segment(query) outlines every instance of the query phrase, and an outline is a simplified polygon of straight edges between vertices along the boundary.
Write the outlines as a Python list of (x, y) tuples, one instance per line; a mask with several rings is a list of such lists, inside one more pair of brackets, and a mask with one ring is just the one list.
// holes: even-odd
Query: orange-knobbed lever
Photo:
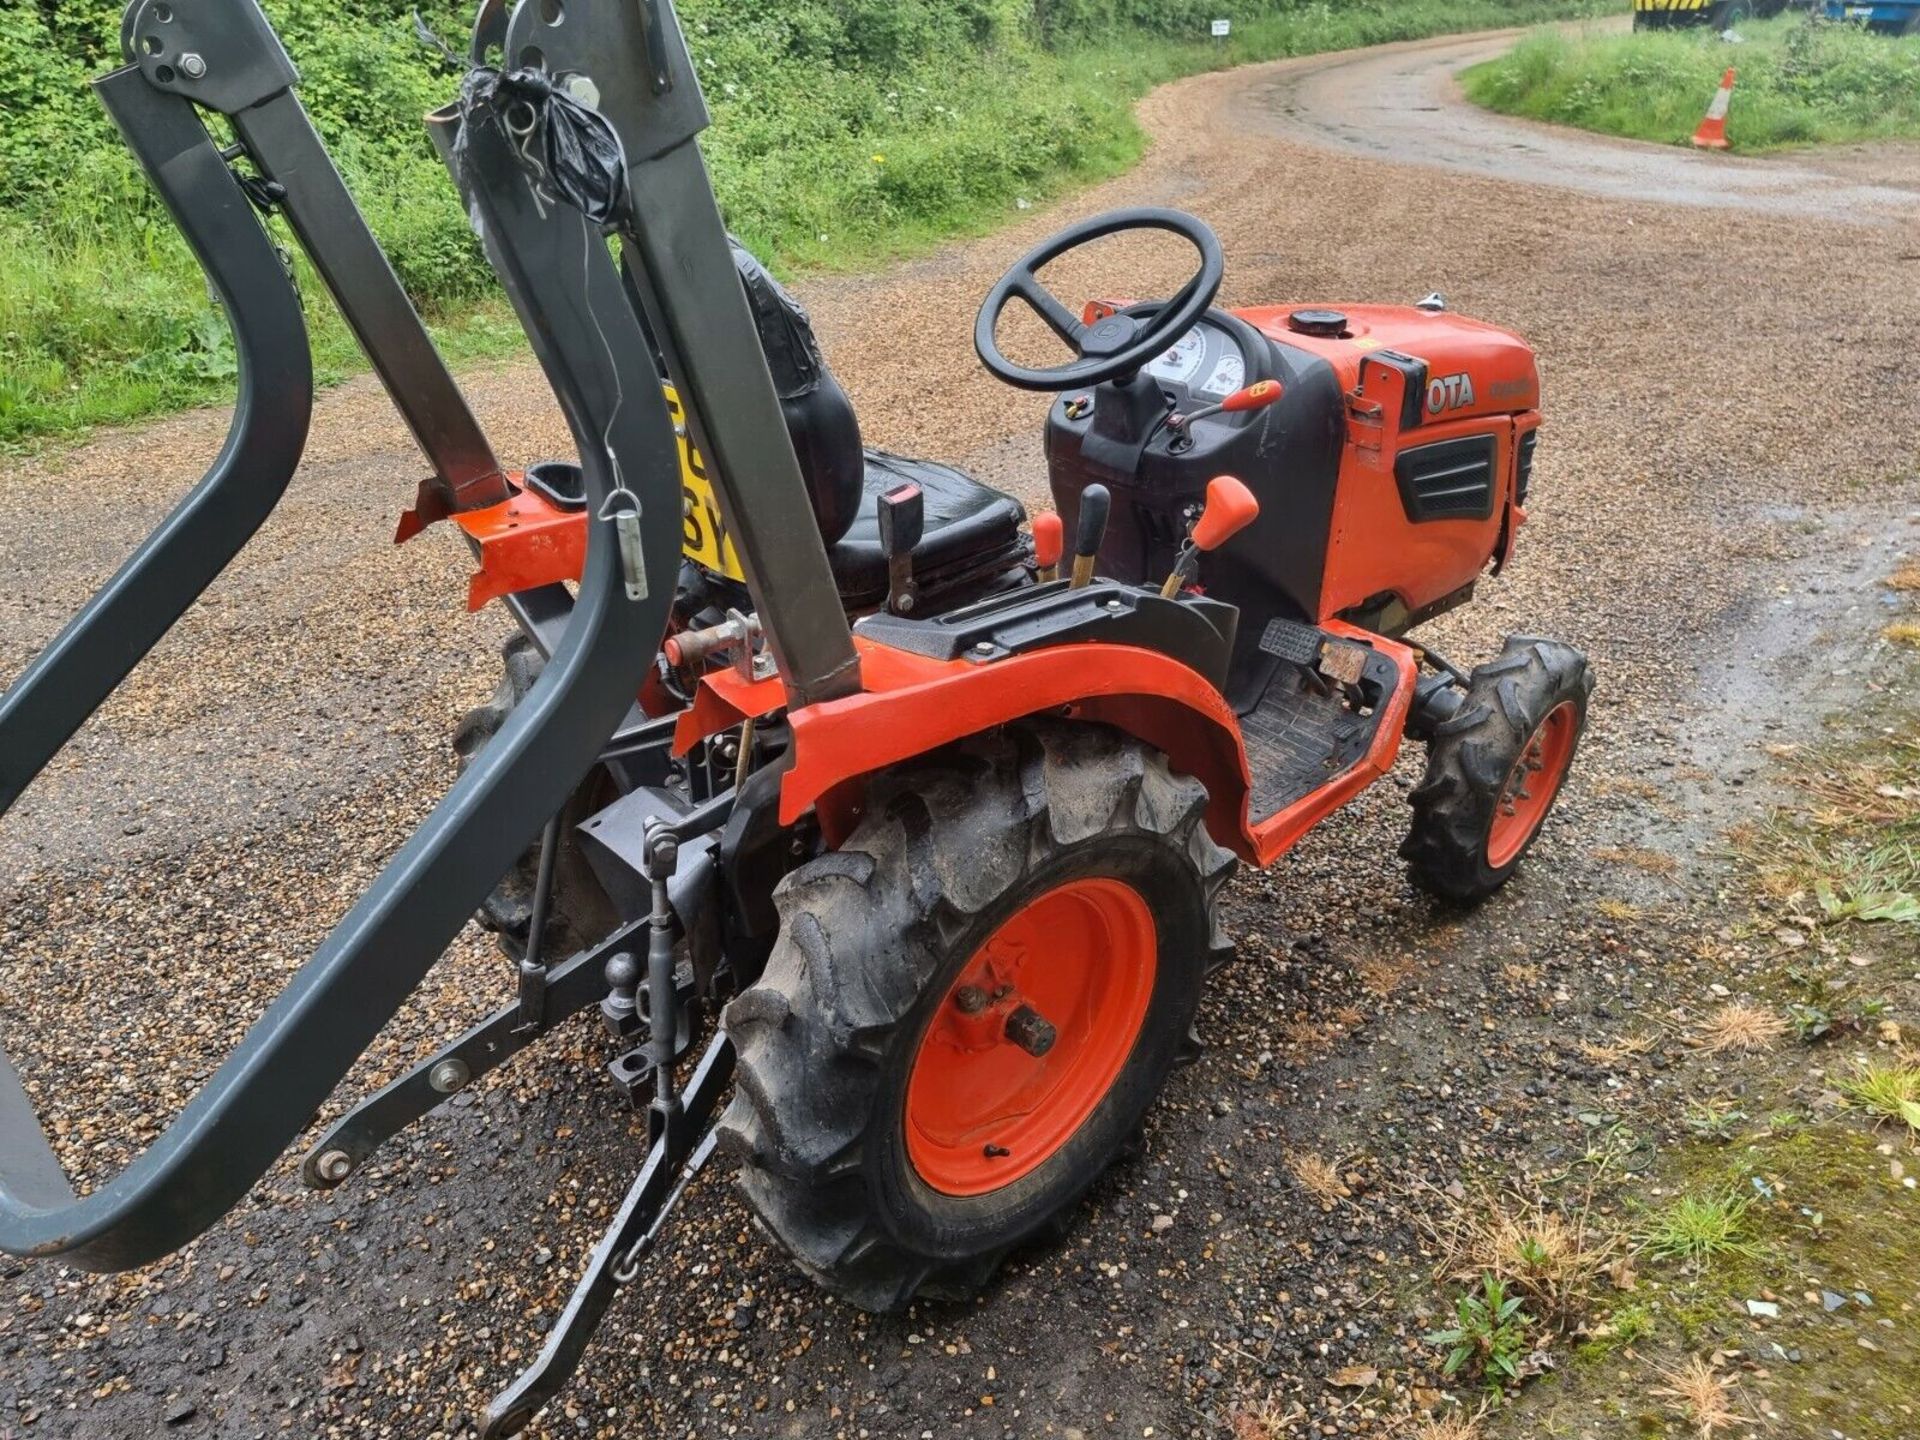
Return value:
[(1238, 413), (1259, 409), (1272, 404), (1282, 397), (1283, 388), (1279, 381), (1267, 379), (1243, 388), (1227, 398), (1221, 405), (1222, 410), (1229, 413)]
[(1204, 508), (1162, 589), (1163, 598), (1173, 599), (1194, 579), (1201, 554), (1216, 550), (1254, 521), (1261, 510), (1257, 499), (1243, 482), (1235, 477), (1223, 475), (1209, 482)]
[(1046, 583), (1058, 579), (1058, 567), (1064, 551), (1064, 526), (1058, 513), (1046, 512), (1035, 517), (1032, 524), (1035, 558), (1039, 582)]
[(1201, 407), (1189, 413), (1170, 416), (1167, 422), (1169, 428), (1175, 431), (1184, 430), (1199, 420), (1206, 419), (1221, 413), (1245, 413), (1261, 409), (1276, 403), (1285, 391), (1280, 381), (1270, 379), (1256, 382), (1235, 392), (1223, 401)]

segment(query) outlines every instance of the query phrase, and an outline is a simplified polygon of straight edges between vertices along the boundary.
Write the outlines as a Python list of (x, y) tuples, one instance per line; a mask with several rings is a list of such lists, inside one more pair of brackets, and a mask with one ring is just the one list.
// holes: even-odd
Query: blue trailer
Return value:
[(1829, 19), (1863, 23), (1870, 29), (1886, 34), (1905, 35), (1920, 33), (1920, 0), (1826, 0), (1826, 14)]

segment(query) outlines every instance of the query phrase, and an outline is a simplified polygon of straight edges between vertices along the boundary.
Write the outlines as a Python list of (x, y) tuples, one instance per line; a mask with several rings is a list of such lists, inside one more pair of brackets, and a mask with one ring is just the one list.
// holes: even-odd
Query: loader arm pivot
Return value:
[[(632, 703), (653, 651), (635, 638), (663, 633), (677, 566), (678, 526), (657, 523), (643, 530), (637, 553), (622, 557), (612, 520), (594, 524), (577, 597), (534, 595), (518, 614), (553, 656), (532, 693), (171, 1126), (127, 1169), (76, 1199), (13, 1067), (0, 1053), (0, 1251), (64, 1258), (93, 1271), (133, 1268), (168, 1254), (212, 1225), (266, 1172), (443, 952), (492, 885), (577, 786)], [(311, 407), (311, 376), (297, 296), (249, 201), (186, 99), (132, 65), (104, 79), (99, 89), (223, 297), (235, 332), (242, 380), (232, 436), (212, 470), (139, 552), (0, 700), (0, 809), (15, 798), (265, 521), (298, 464)], [(588, 503), (596, 517), (622, 482), (649, 517), (677, 515), (680, 489), (674, 428), (658, 388), (622, 382), (650, 366), (649, 350), (599, 232), (575, 211), (538, 196), (491, 121), (471, 125), (455, 174), (559, 398), (580, 454)], [(209, 36), (270, 33), (250, 0), (178, 0), (168, 13)], [(388, 383), (396, 355), (439, 369), (430, 345), (412, 346), (410, 306), (397, 326), (358, 328)], [(344, 303), (380, 296), (385, 284), (366, 267), (320, 265)], [(351, 224), (305, 237), (336, 260), (356, 254)], [(304, 116), (276, 110), (279, 134)], [(415, 425), (424, 448), (445, 432)], [(260, 106), (290, 98), (284, 81)], [(634, 562), (652, 584), (631, 586)], [(135, 0), (129, 34), (147, 6)], [(316, 144), (304, 163), (326, 163)]]

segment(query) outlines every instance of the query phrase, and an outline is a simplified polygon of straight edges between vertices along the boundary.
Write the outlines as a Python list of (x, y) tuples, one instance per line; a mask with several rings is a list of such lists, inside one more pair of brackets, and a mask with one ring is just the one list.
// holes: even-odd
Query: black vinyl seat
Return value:
[(888, 565), (879, 542), (878, 499), (906, 483), (918, 483), (924, 495), (924, 536), (912, 555), (915, 581), (924, 596), (933, 597), (992, 580), (1020, 563), (1025, 555), (1020, 528), (1026, 517), (1021, 503), (949, 466), (867, 449), (862, 499), (852, 524), (840, 540), (828, 546), (828, 556), (842, 601), (852, 610), (881, 604), (888, 594)]
[(1019, 501), (950, 467), (864, 448), (852, 404), (827, 366), (804, 310), (737, 241), (734, 255), (802, 469), (842, 602), (851, 611), (884, 604), (889, 590), (888, 565), (879, 543), (879, 498), (906, 483), (919, 483), (924, 497), (924, 536), (913, 553), (913, 573), (923, 606), (971, 599), (1024, 561), (1027, 553), (1020, 529), (1027, 516)]

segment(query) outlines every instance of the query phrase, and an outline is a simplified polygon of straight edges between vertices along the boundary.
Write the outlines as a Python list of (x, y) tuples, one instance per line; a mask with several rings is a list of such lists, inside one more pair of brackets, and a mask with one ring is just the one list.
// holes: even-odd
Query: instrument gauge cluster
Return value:
[(1246, 360), (1234, 338), (1223, 329), (1204, 322), (1197, 325), (1147, 367), (1147, 373), (1164, 385), (1184, 388), (1191, 396), (1203, 401), (1222, 401), (1242, 387), (1246, 378)]

